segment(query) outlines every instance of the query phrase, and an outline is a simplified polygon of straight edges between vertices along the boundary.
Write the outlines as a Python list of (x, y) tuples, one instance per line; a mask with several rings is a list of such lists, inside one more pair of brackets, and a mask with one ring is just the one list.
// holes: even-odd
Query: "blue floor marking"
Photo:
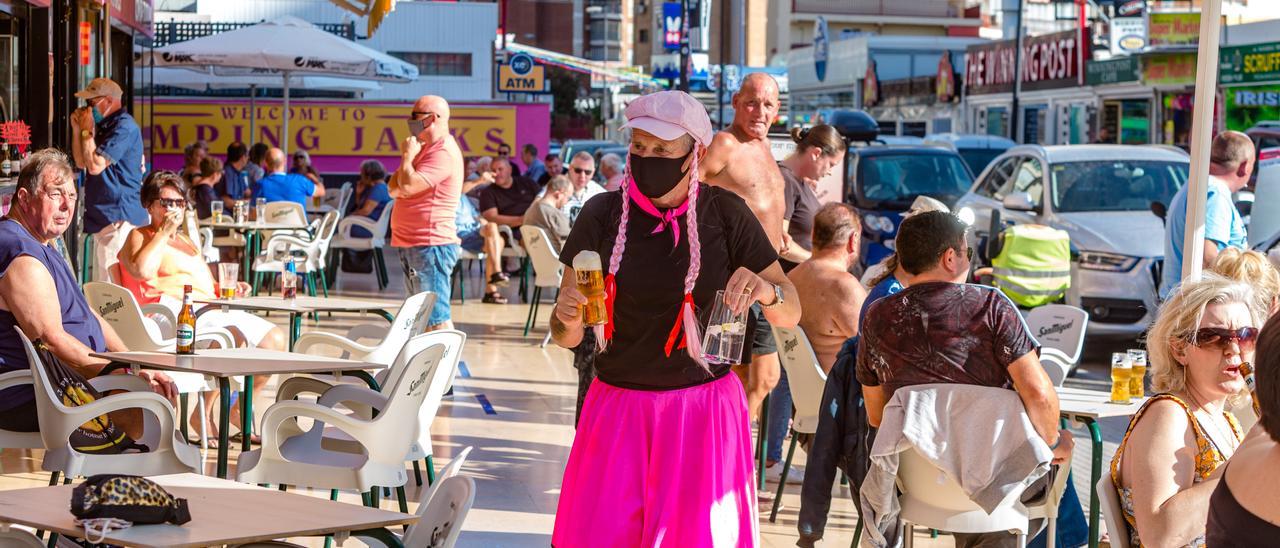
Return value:
[(480, 404), (485, 413), (491, 415), (495, 415), (497, 414), (492, 405), (484, 394), (476, 394), (475, 398)]
[(458, 365), (458, 369), (461, 377), (466, 378), (470, 378), (471, 376), (470, 372), (467, 366), (465, 361), (460, 361)]

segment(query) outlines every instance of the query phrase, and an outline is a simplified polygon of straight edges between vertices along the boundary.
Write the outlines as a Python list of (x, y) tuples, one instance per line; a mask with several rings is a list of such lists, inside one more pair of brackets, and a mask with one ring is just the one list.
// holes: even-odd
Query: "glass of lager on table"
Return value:
[(1129, 394), (1131, 398), (1142, 398), (1145, 394), (1145, 390), (1144, 381), (1147, 369), (1148, 356), (1146, 351), (1141, 349), (1128, 349), (1127, 354), (1131, 363), (1132, 368), (1130, 378), (1130, 387)]
[(1111, 377), (1112, 381), (1111, 396), (1110, 403), (1128, 404), (1130, 399), (1130, 382), (1133, 370), (1130, 355), (1126, 352), (1113, 353), (1111, 365)]
[(219, 297), (223, 299), (231, 299), (235, 298), (238, 284), (239, 263), (218, 263), (218, 276), (220, 292)]
[(602, 264), (599, 254), (592, 251), (582, 251), (573, 259), (573, 266), (578, 290), (586, 297), (587, 301), (582, 308), (583, 319), (584, 325), (593, 326), (604, 325), (607, 321), (607, 315)]

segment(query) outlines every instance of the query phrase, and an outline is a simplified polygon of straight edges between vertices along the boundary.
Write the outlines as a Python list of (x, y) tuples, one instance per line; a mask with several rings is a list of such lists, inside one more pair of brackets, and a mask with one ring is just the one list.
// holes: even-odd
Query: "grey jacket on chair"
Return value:
[(1007, 389), (955, 384), (927, 384), (897, 390), (886, 407), (871, 454), (871, 468), (861, 488), (861, 509), (867, 533), (866, 542), (877, 548), (898, 545), (900, 529), (898, 517), (900, 509), (896, 484), (900, 453), (912, 448), (958, 483), (976, 504), (989, 513), (1011, 496), (1016, 496), (1049, 471), (1053, 453), (1035, 430), (1017, 393)]

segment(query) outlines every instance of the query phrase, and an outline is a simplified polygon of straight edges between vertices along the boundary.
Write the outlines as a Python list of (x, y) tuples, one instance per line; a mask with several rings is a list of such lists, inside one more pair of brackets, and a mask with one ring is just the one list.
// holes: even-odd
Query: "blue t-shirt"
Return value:
[(524, 176), (536, 182), (547, 172), (545, 164), (543, 161), (535, 158), (525, 173)]
[(294, 174), (273, 173), (260, 180), (252, 189), (253, 198), (264, 198), (267, 202), (284, 201), (291, 201), (306, 206), (306, 200), (315, 193), (315, 184), (305, 176)]
[(387, 184), (383, 182), (379, 182), (367, 188), (357, 197), (355, 207), (358, 209), (364, 206), (365, 203), (371, 200), (376, 202), (377, 206), (366, 216), (369, 218), (375, 220), (379, 219), (385, 207), (392, 199), (389, 193)]
[(242, 171), (230, 165), (224, 165), (223, 172), (223, 179), (214, 187), (219, 197), (228, 196), (235, 200), (244, 199), (246, 190), (248, 189), (248, 180), (246, 171)]
[[(0, 277), (4, 276), (15, 259), (22, 256), (30, 256), (41, 262), (49, 272), (54, 281), (63, 329), (95, 352), (106, 351), (105, 338), (100, 325), (90, 308), (65, 258), (51, 245), (42, 245), (19, 223), (11, 219), (0, 220)], [(14, 330), (17, 325), (16, 317), (8, 310), (0, 310), (0, 373), (29, 369), (29, 362), (21, 341)], [(27, 404), (35, 398), (31, 385), (24, 385), (0, 391), (0, 410), (8, 410)]]
[(141, 132), (136, 122), (128, 113), (122, 110), (108, 116), (96, 125), (95, 135), (96, 153), (109, 161), (109, 165), (97, 176), (86, 172), (82, 196), (85, 204), (84, 219), (84, 232), (92, 234), (115, 222), (126, 221), (135, 226), (150, 225), (150, 216), (141, 204), (140, 193), (143, 176), (143, 144)]
[[(1247, 249), (1247, 238), (1243, 221), (1233, 202), (1230, 190), (1224, 182), (1211, 176), (1208, 181), (1208, 192), (1206, 202), (1205, 239), (1216, 243), (1219, 250), (1229, 246), (1243, 249)], [(1167, 211), (1166, 220), (1166, 238), (1164, 248), (1164, 261), (1159, 295), (1162, 299), (1166, 298), (1170, 291), (1181, 281), (1186, 223), (1187, 197), (1189, 185), (1184, 185), (1173, 198)]]

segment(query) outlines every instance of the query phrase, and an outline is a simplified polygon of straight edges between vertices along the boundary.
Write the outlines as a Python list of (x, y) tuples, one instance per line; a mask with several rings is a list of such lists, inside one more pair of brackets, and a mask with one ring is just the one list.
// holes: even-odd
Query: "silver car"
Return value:
[(1152, 213), (1152, 202), (1167, 204), (1189, 177), (1189, 157), (1173, 147), (1153, 146), (1097, 145), (1046, 146), (1026, 145), (1013, 148), (996, 158), (978, 178), (970, 191), (957, 202), (955, 210), (974, 226), (974, 243), (984, 241), (990, 231), (991, 210), (999, 210), (1002, 220), (1019, 224), (1038, 223), (1067, 231), (1078, 257), (1072, 264), (1072, 283), (1066, 299), (1068, 304), (1082, 308), (1090, 314), (1089, 335), (1131, 338), (1141, 335), (1155, 316), (1165, 233), (1162, 220)]

